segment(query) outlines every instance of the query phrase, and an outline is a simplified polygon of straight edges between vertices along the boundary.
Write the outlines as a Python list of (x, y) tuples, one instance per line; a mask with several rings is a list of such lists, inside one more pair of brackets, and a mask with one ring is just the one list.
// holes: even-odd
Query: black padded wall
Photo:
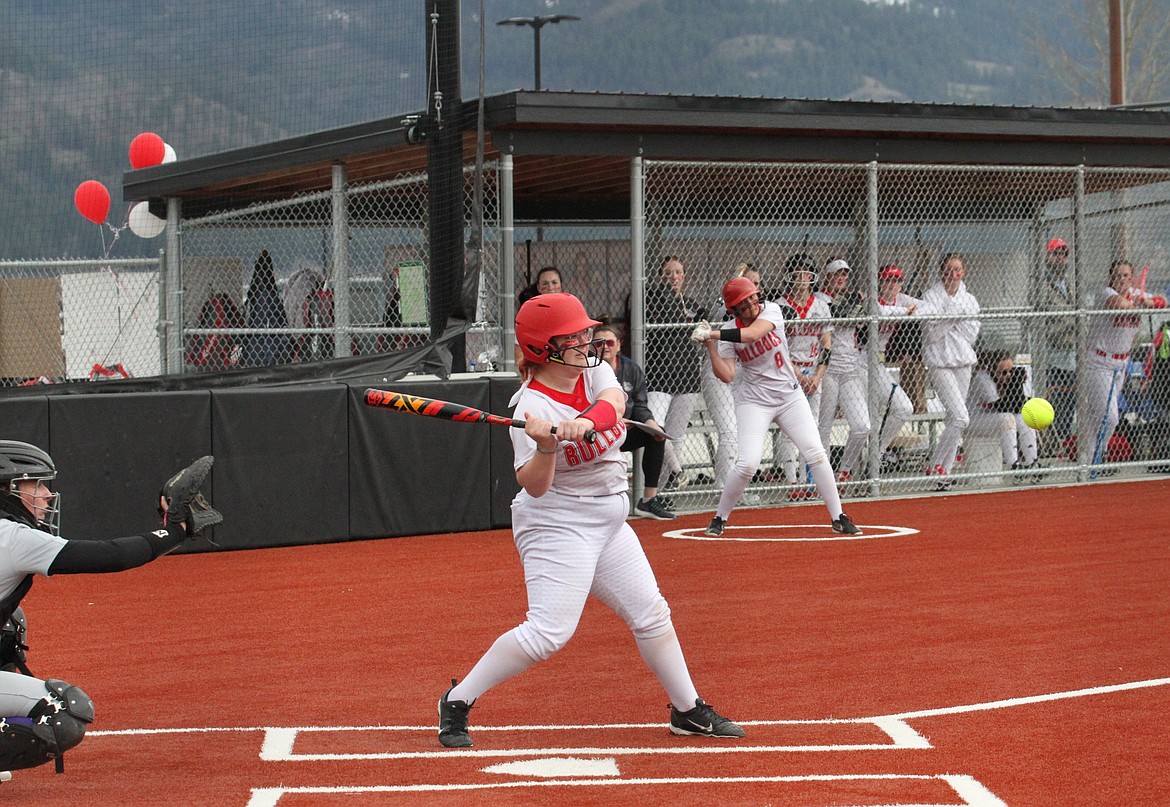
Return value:
[[(491, 485), (492, 528), (504, 528), (511, 526), (510, 503), (519, 489), (513, 466), (513, 451), (508, 429), (495, 429), (491, 436), (491, 452), (489, 470)], [(502, 377), (497, 376), (490, 379), (490, 393), (491, 411), (496, 414), (513, 415), (509, 401), (520, 385), (519, 378), (514, 376)]]
[[(57, 489), (61, 492), (61, 532), (64, 537), (74, 539), (105, 539), (140, 533), (158, 527), (158, 493), (168, 477), (200, 456), (211, 453), (210, 394), (205, 391), (163, 393), (131, 393), (112, 395), (67, 395), (48, 398), (49, 450), (58, 469)], [(214, 498), (214, 474), (207, 494)]]
[[(363, 385), (350, 388), (350, 528), (352, 537), (363, 538), (488, 529), (491, 525), (490, 479), (488, 473), (491, 433), (503, 427), (448, 421), (365, 406)], [(455, 402), (481, 409), (489, 408), (489, 386), (483, 379), (453, 382), (394, 382), (393, 390)]]
[(349, 538), (349, 477), (347, 457), (348, 412), (346, 407), (347, 387), (339, 383), (308, 386), (214, 390), (211, 394), (211, 443), (216, 457), (214, 506), (223, 513), (226, 522), (217, 529), (216, 540), (224, 549), (328, 542)]
[(37, 397), (0, 399), (0, 439), (28, 442), (49, 452), (49, 419), (48, 397)]

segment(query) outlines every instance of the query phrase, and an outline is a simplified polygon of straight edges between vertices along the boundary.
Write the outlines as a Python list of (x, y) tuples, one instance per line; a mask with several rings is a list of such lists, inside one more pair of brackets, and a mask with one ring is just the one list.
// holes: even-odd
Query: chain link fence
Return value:
[(125, 259), (121, 260), (0, 261), (0, 388), (77, 379), (99, 380), (137, 375), (157, 375), (160, 371), (159, 259)]
[[(938, 325), (977, 321), (976, 362), (963, 396), (968, 422), (944, 482), (959, 488), (1096, 478), (1170, 468), (1170, 399), (1164, 309), (1144, 307), (1123, 312), (1105, 308), (1111, 265), (1120, 256), (1132, 261), (1133, 285), (1165, 297), (1170, 276), (1170, 171), (1130, 169), (644, 161), (639, 189), (641, 214), (628, 221), (503, 222), (498, 164), (483, 171), (483, 243), (479, 243), (474, 169), (465, 169), (466, 266), (479, 294), (463, 357), (470, 369), (510, 367), (514, 298), (545, 265), (560, 268), (565, 289), (580, 296), (591, 314), (617, 322), (628, 350), (648, 370), (656, 418), (673, 434), (663, 479), (670, 496), (689, 509), (713, 507), (736, 449), (731, 389), (713, 377), (703, 351), (687, 339), (695, 320), (721, 318), (720, 288), (741, 263), (758, 269), (765, 298), (778, 302), (805, 292), (792, 288), (794, 256), (806, 256), (821, 291), (830, 259), (846, 260), (850, 289), (866, 297), (847, 313), (837, 305), (818, 317), (791, 299), (789, 342), (807, 352), (830, 329), (834, 356), (854, 348), (859, 366), (820, 384), (821, 398), (834, 383), (837, 402), (819, 420), (846, 497), (933, 489), (943, 481), (928, 475), (955, 409), (933, 384), (927, 346)], [(0, 385), (216, 371), (400, 350), (429, 339), (426, 176), (412, 174), (180, 222), (181, 324), (179, 350), (168, 350), (160, 280), (176, 270), (161, 260), (0, 261)], [(777, 503), (812, 491), (800, 458), (773, 427), (747, 503)], [(966, 289), (978, 302), (978, 315), (939, 312), (922, 303), (948, 253), (961, 255)], [(1054, 403), (1056, 423), (1039, 434), (1018, 424), (1013, 413), (1021, 389)], [(676, 257), (684, 275), (680, 297), (666, 292), (661, 271), (665, 257)], [(1010, 361), (1023, 384), (1012, 392), (996, 382)], [(900, 304), (882, 278), (890, 265), (901, 273)], [(505, 262), (504, 231), (513, 241), (512, 277)], [(1125, 345), (1102, 342), (1111, 333)]]
[[(645, 162), (644, 338), (633, 345), (651, 380), (651, 408), (669, 433), (682, 435), (668, 450), (666, 490), (695, 509), (713, 507), (732, 459), (736, 437), (730, 387), (713, 378), (705, 352), (686, 340), (695, 320), (724, 318), (719, 290), (742, 263), (758, 269), (764, 299), (790, 304), (785, 310), (790, 343), (832, 329), (833, 357), (812, 401), (837, 393), (832, 412), (820, 411), (819, 425), (845, 497), (1082, 478), (1159, 469), (1170, 456), (1170, 395), (1143, 363), (1167, 315), (1163, 309), (1104, 310), (1111, 263), (1120, 256), (1132, 261), (1134, 285), (1164, 298), (1170, 277), (1165, 238), (1170, 226), (1170, 171), (897, 165)], [(803, 464), (774, 426), (765, 438), (764, 460), (745, 498), (748, 505), (804, 498), (813, 489)], [(932, 382), (930, 339), (962, 321), (974, 321), (973, 363), (947, 361), (968, 369), (958, 394), (941, 395)], [(810, 264), (817, 273), (812, 291), (825, 291), (833, 281), (824, 268), (837, 257), (849, 264), (847, 289), (865, 295), (849, 313), (834, 304), (828, 316), (799, 318), (808, 290), (793, 287), (792, 262)], [(979, 302), (977, 317), (931, 311), (920, 299), (939, 280), (943, 258), (953, 252), (962, 258), (965, 288)], [(1020, 394), (1048, 397), (1056, 407), (1055, 426), (1038, 434), (1016, 417)], [(940, 443), (950, 423), (967, 424), (945, 478), (935, 475)], [(1110, 349), (1105, 370), (1095, 362), (1103, 332), (1134, 344)], [(672, 256), (685, 274), (680, 294), (670, 294), (666, 266)], [(896, 265), (905, 299), (893, 300), (894, 287), (879, 278)], [(835, 372), (841, 355), (853, 351), (861, 357), (857, 368)], [(906, 392), (906, 423), (890, 430), (889, 412), (897, 422), (900, 393)], [(1052, 238), (1061, 238), (1068, 248), (1047, 251)], [(1076, 447), (1082, 435), (1094, 449)]]

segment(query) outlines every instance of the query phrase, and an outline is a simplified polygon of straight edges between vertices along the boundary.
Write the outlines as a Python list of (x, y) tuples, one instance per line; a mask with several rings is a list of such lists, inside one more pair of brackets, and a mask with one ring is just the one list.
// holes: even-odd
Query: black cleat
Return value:
[[(473, 744), (468, 731), (468, 724), (470, 705), (463, 701), (448, 701), (447, 694), (452, 690), (448, 689), (438, 701), (439, 727), (438, 737), (442, 746), (450, 748), (469, 748)], [(452, 689), (456, 684), (458, 680), (452, 679)]]
[(697, 698), (693, 709), (684, 712), (671, 705), (670, 730), (673, 734), (728, 738), (741, 738), (745, 736), (745, 732), (740, 726), (716, 713), (714, 709), (700, 698)]
[(720, 536), (723, 534), (726, 524), (726, 520), (719, 517), (715, 516), (706, 529), (704, 534), (707, 536), (716, 537)]
[(861, 531), (846, 514), (842, 513), (839, 518), (832, 521), (832, 528), (835, 533), (851, 535), (858, 535), (863, 533)]

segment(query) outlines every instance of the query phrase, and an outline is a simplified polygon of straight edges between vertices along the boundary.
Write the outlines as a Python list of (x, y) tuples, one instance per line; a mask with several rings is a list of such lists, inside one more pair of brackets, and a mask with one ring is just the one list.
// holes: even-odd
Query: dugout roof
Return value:
[[(1170, 112), (1157, 110), (1006, 107), (875, 102), (528, 91), (515, 91), (484, 98), (485, 161), (509, 152), (515, 157), (513, 181), (516, 220), (628, 219), (631, 158), (847, 163), (1133, 167), (1170, 167)], [(128, 172), (123, 177), (124, 201), (181, 199), (185, 218), (331, 189), (332, 165), (344, 162), (351, 186), (426, 171), (426, 146), (406, 143), (407, 115), (397, 116)], [(1035, 175), (1021, 183), (1019, 172), (973, 172), (966, 187), (949, 189), (960, 199), (992, 198), (1007, 206), (1024, 192), (1035, 203), (1037, 190)], [(475, 159), (477, 99), (463, 105), (465, 163)], [(687, 193), (718, 196), (734, 188), (687, 189)], [(1067, 196), (1067, 183), (1053, 183), (1052, 198)]]

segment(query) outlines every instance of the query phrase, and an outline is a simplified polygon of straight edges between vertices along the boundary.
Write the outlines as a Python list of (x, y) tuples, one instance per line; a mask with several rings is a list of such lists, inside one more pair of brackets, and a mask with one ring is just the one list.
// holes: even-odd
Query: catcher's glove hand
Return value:
[(713, 330), (708, 321), (704, 320), (698, 323), (691, 333), (691, 340), (699, 344), (709, 341), (711, 334)]
[(199, 534), (206, 528), (223, 522), (223, 517), (206, 500), (199, 489), (210, 471), (214, 461), (212, 456), (204, 456), (176, 474), (165, 483), (160, 494), (167, 506), (164, 519), (172, 523), (185, 523), (187, 535), (194, 536)]

